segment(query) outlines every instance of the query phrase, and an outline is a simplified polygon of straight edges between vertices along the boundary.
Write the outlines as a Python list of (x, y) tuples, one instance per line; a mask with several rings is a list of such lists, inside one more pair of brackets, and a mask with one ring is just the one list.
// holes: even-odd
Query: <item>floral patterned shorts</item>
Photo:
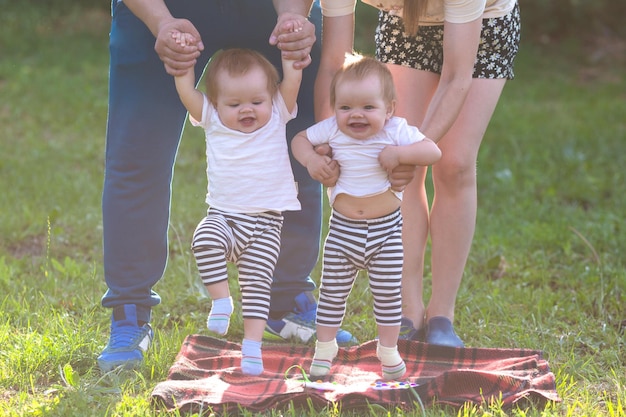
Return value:
[[(407, 66), (415, 69), (433, 72), (440, 74), (443, 61), (443, 25), (420, 26), (416, 37), (409, 37), (404, 33), (402, 19), (381, 10), (375, 36), (376, 44), (376, 58), (382, 62)], [(520, 15), (519, 6), (517, 3), (514, 8), (509, 14), (502, 17), (483, 19), (481, 38), (473, 74), (473, 78), (501, 78), (514, 79), (513, 62), (518, 51), (520, 38)]]

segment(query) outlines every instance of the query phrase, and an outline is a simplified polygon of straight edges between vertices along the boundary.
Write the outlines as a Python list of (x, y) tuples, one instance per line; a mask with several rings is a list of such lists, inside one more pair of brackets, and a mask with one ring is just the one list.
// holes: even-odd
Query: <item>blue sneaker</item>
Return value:
[(115, 308), (112, 315), (111, 324), (111, 332), (109, 343), (97, 359), (100, 369), (104, 372), (108, 372), (116, 368), (121, 367), (125, 369), (132, 369), (138, 367), (143, 360), (144, 353), (149, 347), (153, 337), (152, 327), (147, 323), (140, 327), (137, 322), (136, 306), (128, 304)]
[[(283, 341), (292, 338), (296, 338), (305, 343), (312, 341), (315, 335), (315, 324), (317, 305), (316, 301), (312, 293), (307, 291), (300, 294), (295, 297), (296, 307), (293, 312), (289, 313), (283, 318), (278, 320), (268, 319), (265, 327), (264, 338), (271, 340)], [(345, 346), (357, 345), (358, 341), (353, 337), (351, 333), (343, 329), (339, 329), (336, 338), (338, 345)]]

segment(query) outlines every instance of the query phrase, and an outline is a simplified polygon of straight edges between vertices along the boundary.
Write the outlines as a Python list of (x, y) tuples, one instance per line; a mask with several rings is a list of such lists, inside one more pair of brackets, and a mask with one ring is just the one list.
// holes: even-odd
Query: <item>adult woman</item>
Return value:
[[(433, 166), (432, 174), (435, 196), (429, 210), (424, 184), (426, 168), (416, 168), (414, 178), (405, 190), (402, 211), (404, 222), (403, 242), (405, 253), (403, 273), (403, 337), (413, 339), (424, 338), (427, 343), (462, 347), (463, 343), (453, 330), (455, 302), (474, 234), (477, 205), (476, 178), (476, 162), (480, 144), (506, 81), (513, 78), (513, 61), (519, 44), (519, 10), (516, 0), (366, 0), (381, 10), (376, 35), (376, 57), (389, 65), (399, 92), (396, 114), (405, 118), (438, 144), (442, 151), (442, 159)], [(353, 49), (355, 0), (322, 0), (324, 15), (322, 57), (316, 85), (317, 118), (326, 116), (329, 79), (342, 62), (344, 54)], [(432, 293), (427, 308), (423, 300), (423, 271), (425, 247), (428, 234), (431, 239)]]

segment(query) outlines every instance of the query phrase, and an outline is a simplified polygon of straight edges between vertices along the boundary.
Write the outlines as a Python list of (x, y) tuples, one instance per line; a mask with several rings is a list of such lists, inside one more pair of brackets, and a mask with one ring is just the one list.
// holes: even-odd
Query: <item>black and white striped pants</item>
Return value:
[(374, 300), (374, 312), (377, 324), (384, 326), (400, 325), (401, 315), (401, 282), (403, 258), (402, 237), (402, 217), (399, 209), (389, 215), (374, 219), (362, 220), (351, 219), (333, 211), (330, 221), (329, 232), (324, 244), (323, 261), (323, 268), (316, 322), (321, 325), (340, 326), (346, 311), (346, 302), (360, 269), (368, 270), (369, 284)]
[(282, 213), (275, 212), (267, 212), (251, 214), (237, 213), (230, 213), (210, 208), (207, 215), (198, 225), (193, 236), (192, 247), (202, 282), (206, 285), (214, 284), (228, 279), (227, 261), (237, 265), (239, 283), (242, 293), (242, 302), (243, 318), (258, 318), (266, 320), (269, 313), (271, 284), (275, 267), (280, 250), (280, 237), (283, 221)]

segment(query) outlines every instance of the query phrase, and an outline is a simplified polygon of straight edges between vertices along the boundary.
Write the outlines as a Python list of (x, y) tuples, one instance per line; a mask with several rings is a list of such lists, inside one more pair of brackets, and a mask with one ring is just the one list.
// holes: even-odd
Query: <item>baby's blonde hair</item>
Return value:
[(215, 106), (219, 90), (218, 79), (217, 75), (223, 70), (230, 76), (240, 76), (245, 74), (253, 68), (257, 67), (261, 68), (266, 75), (268, 83), (267, 87), (272, 97), (277, 92), (279, 81), (279, 75), (276, 67), (269, 62), (263, 55), (256, 51), (242, 48), (232, 48), (219, 51), (212, 57), (208, 65), (205, 73), (207, 96), (210, 102)]
[(383, 99), (388, 106), (392, 104), (396, 99), (396, 91), (392, 75), (387, 66), (374, 58), (352, 53), (354, 54), (347, 54), (343, 65), (334, 76), (331, 83), (330, 92), (330, 98), (331, 106), (334, 107), (336, 100), (336, 85), (346, 79), (357, 80), (361, 80), (371, 75), (375, 75), (380, 80)]

